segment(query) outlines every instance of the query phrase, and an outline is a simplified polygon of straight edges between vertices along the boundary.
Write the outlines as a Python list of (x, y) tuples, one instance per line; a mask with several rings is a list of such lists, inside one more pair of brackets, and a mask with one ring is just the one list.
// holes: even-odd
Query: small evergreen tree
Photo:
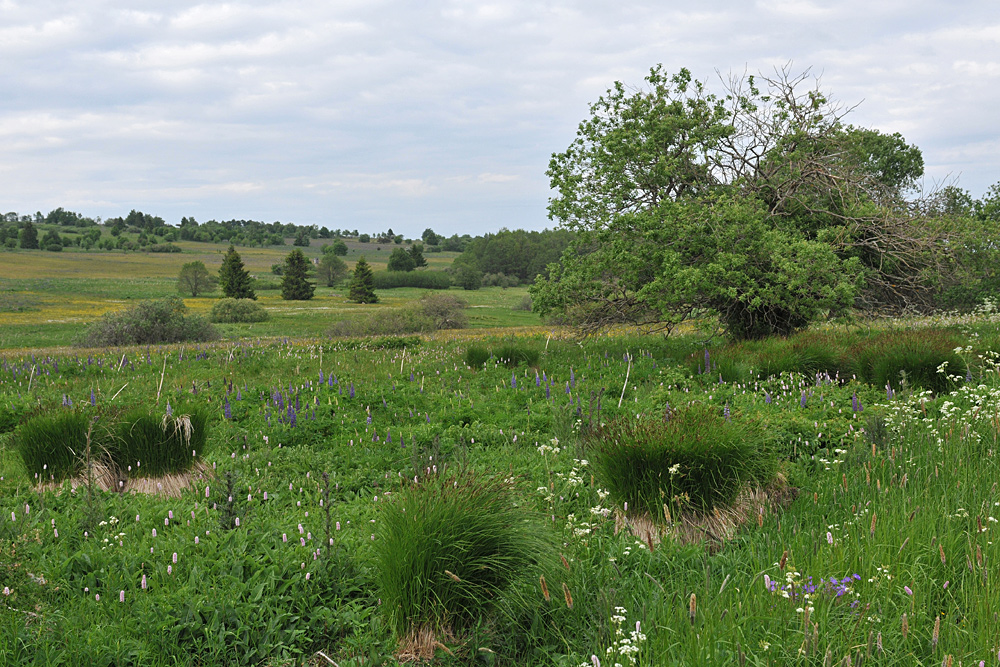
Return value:
[(409, 254), (413, 261), (415, 267), (418, 268), (427, 266), (427, 262), (423, 255), (423, 244), (413, 244), (409, 249)]
[(251, 286), (252, 280), (234, 246), (230, 245), (219, 271), (219, 283), (225, 297), (232, 298), (247, 298), (256, 300), (256, 296)]
[(31, 221), (26, 221), (20, 232), (20, 247), (23, 249), (38, 249), (39, 246), (37, 230)]
[(286, 257), (282, 274), (281, 289), (281, 295), (283, 300), (307, 300), (312, 298), (316, 287), (308, 281), (309, 261), (300, 249), (295, 249)]
[(348, 300), (357, 303), (377, 303), (378, 298), (374, 290), (374, 277), (373, 272), (370, 266), (365, 260), (364, 256), (361, 256), (356, 264), (350, 284)]

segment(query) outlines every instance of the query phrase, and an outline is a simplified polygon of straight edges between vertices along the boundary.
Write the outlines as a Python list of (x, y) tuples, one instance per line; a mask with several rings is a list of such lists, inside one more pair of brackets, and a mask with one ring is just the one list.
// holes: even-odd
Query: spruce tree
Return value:
[(356, 264), (350, 284), (348, 300), (357, 303), (377, 303), (378, 298), (374, 291), (374, 278), (372, 270), (370, 266), (365, 260), (364, 256), (361, 256)]
[(281, 286), (281, 295), (283, 300), (307, 300), (313, 298), (315, 286), (308, 281), (309, 262), (301, 250), (295, 249), (286, 257), (283, 268)]
[(234, 246), (230, 245), (219, 271), (219, 283), (225, 297), (232, 298), (246, 298), (256, 300), (256, 296), (251, 286), (252, 280)]
[(427, 266), (427, 262), (423, 255), (423, 245), (419, 244), (413, 244), (409, 250), (409, 254), (413, 261), (415, 267), (419, 268)]
[(37, 231), (32, 222), (26, 221), (20, 233), (20, 247), (23, 249), (38, 249), (39, 247)]

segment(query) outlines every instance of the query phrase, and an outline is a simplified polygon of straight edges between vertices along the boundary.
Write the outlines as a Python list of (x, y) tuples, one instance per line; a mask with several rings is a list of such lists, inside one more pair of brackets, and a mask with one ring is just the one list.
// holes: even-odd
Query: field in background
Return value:
[[(210, 272), (217, 272), (227, 247), (216, 244), (178, 241), (183, 253), (89, 252), (68, 250), (58, 253), (39, 251), (6, 252), (0, 255), (0, 349), (25, 349), (69, 345), (82, 328), (106, 312), (124, 308), (136, 300), (161, 298), (176, 294), (177, 276), (183, 263), (203, 261)], [(379, 291), (380, 303), (373, 305), (352, 304), (345, 299), (346, 286), (336, 288), (318, 287), (312, 301), (283, 301), (279, 289), (258, 289), (258, 300), (272, 316), (269, 321), (257, 324), (219, 326), (225, 337), (260, 336), (321, 336), (337, 318), (356, 312), (398, 307), (421, 296), (426, 290), (405, 288)], [(469, 327), (538, 326), (541, 320), (531, 312), (513, 310), (527, 294), (527, 287), (513, 288), (486, 288), (470, 292), (453, 287), (450, 291), (469, 302)], [(276, 287), (281, 278), (271, 272), (272, 265), (282, 263), (293, 246), (237, 249), (248, 271), (264, 283)], [(383, 270), (393, 249), (404, 246), (347, 241), (349, 253), (344, 259), (350, 270), (362, 254), (376, 271)], [(209, 296), (184, 300), (192, 313), (207, 314), (221, 294), (217, 291)], [(451, 264), (458, 253), (425, 253), (429, 270), (442, 270)], [(308, 258), (321, 258), (321, 243), (315, 239), (312, 246), (302, 249)]]

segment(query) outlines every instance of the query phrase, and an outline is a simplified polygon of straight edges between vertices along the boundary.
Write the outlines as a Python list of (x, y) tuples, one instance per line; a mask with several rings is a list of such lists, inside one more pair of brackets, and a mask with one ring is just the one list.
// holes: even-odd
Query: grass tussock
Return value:
[(204, 411), (196, 410), (180, 415), (151, 415), (141, 409), (99, 416), (82, 411), (59, 409), (38, 414), (26, 421), (15, 434), (15, 447), (28, 472), (36, 484), (58, 485), (66, 480), (82, 480), (91, 474), (100, 488), (115, 490), (146, 488), (137, 480), (149, 480), (162, 491), (163, 485), (172, 488), (194, 470), (198, 470), (205, 452), (208, 434), (208, 418)]
[[(965, 376), (968, 369), (964, 360), (955, 350), (963, 346), (963, 338), (954, 331), (925, 329), (921, 330), (889, 330), (863, 340), (853, 346), (850, 352), (855, 364), (858, 378), (877, 387), (890, 386), (898, 390), (905, 385), (927, 389), (939, 394), (954, 388), (954, 382), (947, 376), (952, 375)], [(937, 369), (943, 364), (947, 364), (945, 373), (939, 373)]]
[(596, 429), (587, 436), (587, 446), (596, 477), (619, 507), (656, 516), (663, 515), (665, 505), (683, 510), (706, 512), (731, 504), (747, 485), (768, 484), (776, 471), (776, 460), (762, 431), (747, 419), (726, 417), (717, 407), (701, 404), (693, 404), (682, 408), (668, 409), (661, 418), (618, 418)]
[(515, 504), (509, 483), (499, 478), (466, 472), (429, 475), (418, 483), (405, 487), (381, 507), (375, 539), (377, 569), (376, 580), (385, 620), (401, 644), (401, 651), (425, 657), (429, 645), (463, 630), (487, 616), (511, 586), (545, 556), (546, 542), (536, 523), (523, 507)]
[(15, 447), (29, 473), (36, 483), (53, 482), (58, 483), (77, 475), (83, 468), (83, 459), (93, 425), (92, 416), (76, 410), (59, 410), (39, 414), (26, 421), (17, 432), (15, 438)]
[(506, 343), (490, 348), (479, 345), (472, 345), (467, 348), (464, 359), (466, 366), (473, 368), (481, 368), (492, 359), (498, 364), (512, 368), (521, 365), (532, 367), (537, 366), (541, 355), (539, 351), (529, 346), (510, 343)]
[(188, 414), (157, 416), (138, 409), (124, 414), (116, 427), (108, 449), (110, 458), (120, 467), (124, 466), (129, 473), (128, 477), (145, 478), (158, 477), (186, 472), (205, 451), (208, 418), (201, 410), (192, 411)]

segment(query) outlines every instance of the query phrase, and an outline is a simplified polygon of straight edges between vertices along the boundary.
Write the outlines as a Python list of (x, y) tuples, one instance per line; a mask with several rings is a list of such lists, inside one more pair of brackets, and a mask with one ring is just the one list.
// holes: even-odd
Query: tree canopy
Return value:
[(202, 294), (212, 291), (218, 282), (218, 279), (210, 273), (204, 263), (200, 261), (194, 261), (183, 265), (179, 273), (178, 282), (178, 291), (182, 293), (187, 294), (194, 298)]
[(400, 248), (393, 249), (393, 251), (387, 263), (387, 270), (401, 272), (406, 272), (415, 270), (416, 266), (413, 256), (407, 250)]
[(345, 262), (338, 256), (332, 253), (325, 253), (322, 257), (318, 269), (318, 278), (325, 286), (330, 287), (334, 286), (345, 278), (348, 272)]
[(844, 109), (811, 84), (809, 74), (733, 78), (724, 83), (722, 95), (711, 93), (685, 69), (670, 77), (659, 65), (651, 70), (644, 89), (634, 90), (618, 82), (594, 104), (567, 150), (552, 156), (547, 174), (556, 193), (549, 202), (549, 216), (577, 234), (559, 262), (531, 288), (535, 306), (543, 313), (559, 312), (588, 329), (624, 321), (668, 328), (688, 317), (714, 314), (732, 335), (749, 338), (788, 333), (822, 316), (860, 308), (875, 312), (931, 309), (943, 288), (957, 280), (955, 253), (962, 230), (953, 219), (928, 219), (927, 207), (904, 197), (924, 172), (921, 153), (899, 136), (843, 125)]

